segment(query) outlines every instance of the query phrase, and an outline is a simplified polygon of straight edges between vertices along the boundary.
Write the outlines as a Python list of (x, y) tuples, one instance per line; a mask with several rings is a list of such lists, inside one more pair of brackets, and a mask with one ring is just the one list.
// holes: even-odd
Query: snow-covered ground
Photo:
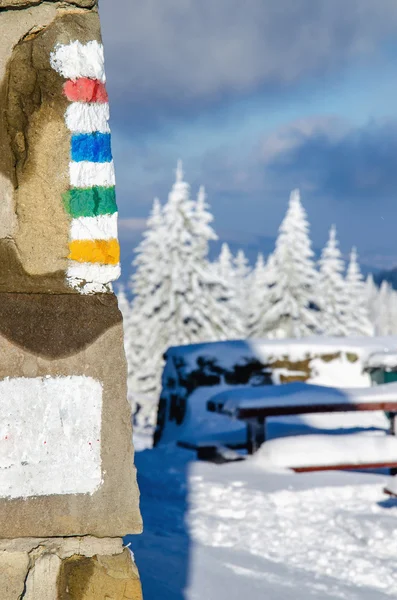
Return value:
[[(397, 597), (397, 501), (383, 494), (384, 484), (390, 480), (387, 473), (332, 472), (297, 475), (288, 471), (266, 470), (254, 457), (242, 462), (218, 465), (195, 461), (194, 453), (170, 444), (158, 449), (146, 449), (150, 444), (150, 438), (136, 435), (137, 463), (145, 530), (142, 536), (128, 538), (140, 570), (146, 599), (179, 600), (321, 600), (327, 599), (376, 600)], [(380, 432), (389, 425), (382, 413), (373, 413), (371, 421), (370, 414), (320, 415), (274, 420), (270, 434), (310, 433), (319, 429), (328, 431), (330, 435), (340, 427), (354, 431), (371, 429)]]

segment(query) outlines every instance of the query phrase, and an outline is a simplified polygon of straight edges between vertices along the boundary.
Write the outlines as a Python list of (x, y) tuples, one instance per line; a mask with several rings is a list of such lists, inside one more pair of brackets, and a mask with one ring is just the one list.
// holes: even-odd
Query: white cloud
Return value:
[(270, 163), (279, 156), (290, 151), (298, 148), (302, 145), (310, 138), (314, 136), (325, 136), (331, 141), (336, 141), (342, 139), (351, 127), (344, 119), (336, 116), (315, 116), (308, 118), (302, 118), (287, 124), (266, 136), (262, 141), (260, 145), (260, 158), (265, 164)]
[(352, 57), (376, 51), (382, 38), (395, 34), (397, 22), (397, 3), (392, 0), (254, 0), (119, 0), (101, 0), (101, 11), (109, 78), (113, 94), (126, 103), (147, 101), (146, 108), (165, 104), (182, 105), (194, 100), (205, 101), (230, 93), (249, 92), (261, 85), (286, 86), (312, 74), (320, 74), (345, 65)]

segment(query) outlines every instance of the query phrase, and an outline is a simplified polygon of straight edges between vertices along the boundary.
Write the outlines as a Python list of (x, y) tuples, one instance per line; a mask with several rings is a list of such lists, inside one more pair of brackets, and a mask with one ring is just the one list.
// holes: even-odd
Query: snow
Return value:
[[(240, 600), (244, 598), (252, 600), (386, 600), (397, 595), (396, 568), (397, 544), (397, 502), (382, 493), (390, 478), (384, 473), (334, 472), (300, 474), (266, 471), (253, 460), (219, 466), (194, 460), (194, 453), (171, 445), (136, 453), (136, 460), (145, 528), (142, 536), (129, 536), (125, 541), (131, 544), (140, 571), (145, 597), (166, 600)], [(146, 441), (136, 440), (136, 447), (145, 447)], [(344, 416), (368, 419), (368, 414)]]
[(307, 383), (323, 385), (325, 386), (352, 387), (358, 388), (365, 387), (371, 386), (371, 379), (369, 374), (363, 370), (363, 362), (359, 360), (352, 362), (347, 358), (346, 354), (341, 354), (343, 355), (328, 362), (324, 361), (320, 358), (313, 358), (310, 362), (311, 376)]
[(396, 403), (397, 409), (397, 383), (392, 383), (366, 388), (336, 388), (298, 382), (294, 382), (278, 386), (244, 387), (224, 391), (210, 398), (216, 403), (223, 403), (225, 413), (234, 414), (237, 409), (276, 407), (287, 407), (338, 404), (353, 404), (382, 403), (387, 402)]
[(392, 494), (396, 496), (397, 496), (397, 476), (394, 476), (388, 483), (385, 489)]
[[(183, 423), (179, 425), (173, 421), (168, 421), (161, 439), (161, 443), (164, 444), (177, 440), (182, 442), (194, 444), (199, 441), (204, 442), (238, 444), (244, 444), (247, 438), (246, 425), (242, 422), (230, 419), (228, 416), (214, 413), (209, 413), (207, 409), (207, 401), (214, 395), (214, 388), (203, 386), (194, 391), (189, 397), (187, 407), (187, 411)], [(222, 386), (226, 389), (230, 390), (235, 389), (231, 386)]]
[(0, 497), (15, 498), (59, 494), (79, 494), (94, 493), (102, 483), (101, 456), (102, 384), (89, 377), (80, 376), (48, 378), (25, 378), (5, 379), (0, 382)]
[(256, 465), (266, 469), (274, 467), (291, 468), (343, 465), (357, 465), (391, 463), (397, 464), (397, 438), (393, 436), (384, 436), (380, 431), (378, 435), (370, 435), (356, 434), (339, 436), (335, 435), (320, 435), (294, 436), (266, 441), (252, 458)]

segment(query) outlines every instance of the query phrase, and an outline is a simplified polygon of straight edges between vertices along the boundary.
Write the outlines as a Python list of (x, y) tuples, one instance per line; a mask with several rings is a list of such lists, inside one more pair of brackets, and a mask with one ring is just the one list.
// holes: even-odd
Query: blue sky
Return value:
[(290, 190), (299, 186), (309, 218), (314, 246), (323, 247), (330, 224), (336, 223), (343, 252), (357, 244), (362, 263), (379, 267), (397, 266), (397, 2), (388, 0), (199, 0), (100, 0), (112, 117), (113, 147), (116, 163), (122, 238), (136, 244), (155, 195), (164, 201), (170, 188), (177, 159), (183, 158), (186, 176), (194, 194), (203, 182), (215, 217), (215, 228), (220, 238), (237, 243), (275, 236), (287, 205)]

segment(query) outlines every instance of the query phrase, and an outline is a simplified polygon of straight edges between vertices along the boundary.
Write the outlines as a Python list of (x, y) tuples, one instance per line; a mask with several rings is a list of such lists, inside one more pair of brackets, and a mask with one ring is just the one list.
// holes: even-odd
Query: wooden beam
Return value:
[(392, 462), (376, 463), (351, 464), (331, 465), (316, 466), (294, 467), (289, 467), (295, 472), (300, 473), (320, 471), (343, 470), (375, 469), (386, 468), (390, 468), (397, 467), (397, 461)]
[(274, 416), (281, 416), (305, 414), (318, 413), (347, 412), (372, 411), (397, 412), (397, 400), (393, 402), (347, 403), (314, 404), (310, 405), (308, 404), (285, 406), (264, 406), (256, 407), (238, 408), (234, 411), (228, 411), (224, 409), (222, 413), (242, 420), (259, 417), (263, 418)]

